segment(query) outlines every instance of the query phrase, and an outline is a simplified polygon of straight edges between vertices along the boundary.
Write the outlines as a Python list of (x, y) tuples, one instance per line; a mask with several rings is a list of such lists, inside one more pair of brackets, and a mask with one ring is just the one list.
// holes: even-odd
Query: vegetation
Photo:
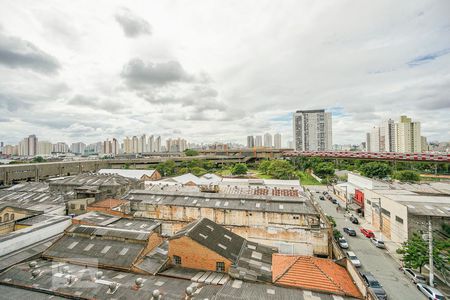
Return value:
[(234, 175), (243, 175), (247, 174), (248, 169), (246, 164), (244, 163), (236, 163), (231, 169), (231, 173)]
[(273, 178), (278, 179), (292, 179), (297, 177), (294, 167), (289, 161), (283, 160), (264, 160), (259, 164), (258, 169), (263, 175), (268, 175)]
[(379, 162), (369, 162), (371, 163), (364, 164), (360, 169), (361, 174), (364, 176), (372, 178), (377, 178), (382, 179), (388, 177), (388, 175), (392, 174), (392, 169), (388, 164)]
[(319, 177), (322, 178), (326, 178), (333, 177), (335, 173), (335, 170), (333, 164), (328, 162), (322, 162), (313, 167), (314, 173), (315, 174)]
[(313, 177), (309, 174), (305, 172), (299, 171), (298, 170), (297, 174), (300, 180), (300, 183), (303, 185), (319, 185), (322, 184)]
[[(403, 255), (403, 264), (407, 267), (418, 269), (421, 272), (423, 266), (428, 262), (430, 253), (429, 252), (428, 242), (424, 240), (419, 233), (413, 233), (412, 238), (405, 242), (397, 252)], [(433, 239), (433, 256), (434, 266), (445, 276), (449, 273), (448, 266), (450, 263), (450, 239)]]
[(336, 222), (332, 216), (328, 215), (327, 214), (327, 218), (328, 220), (331, 224), (333, 228), (336, 227)]
[(420, 175), (418, 172), (411, 170), (405, 170), (401, 171), (398, 171), (394, 172), (392, 178), (404, 182), (415, 182), (420, 181)]
[(342, 233), (337, 229), (333, 229), (333, 235), (336, 240), (342, 237)]
[(46, 160), (41, 156), (37, 156), (33, 158), (32, 162), (35, 163), (39, 163), (46, 162)]
[(186, 156), (198, 156), (199, 154), (199, 152), (195, 150), (191, 149), (186, 149), (184, 152)]
[(163, 176), (174, 176), (176, 173), (176, 163), (172, 160), (167, 160), (165, 161), (160, 163), (156, 166), (156, 170)]

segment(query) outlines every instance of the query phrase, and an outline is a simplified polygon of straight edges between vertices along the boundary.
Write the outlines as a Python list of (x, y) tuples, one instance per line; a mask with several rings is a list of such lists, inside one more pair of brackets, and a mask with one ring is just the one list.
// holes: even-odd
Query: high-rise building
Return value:
[(69, 146), (64, 142), (57, 142), (57, 143), (52, 145), (52, 152), (59, 153), (67, 153), (69, 150)]
[(296, 151), (323, 151), (332, 149), (332, 115), (328, 112), (322, 109), (323, 110), (308, 110), (295, 112), (293, 116), (293, 126), (294, 146)]
[(367, 141), (366, 141), (368, 146), (367, 151), (370, 152), (380, 152), (380, 127), (374, 126), (368, 134), (367, 132)]
[(70, 149), (72, 153), (80, 155), (84, 153), (86, 146), (87, 145), (82, 142), (71, 143)]
[(154, 144), (155, 144), (154, 140), (154, 136), (152, 134), (148, 139), (147, 152), (154, 152)]
[(394, 121), (390, 119), (383, 121), (380, 127), (380, 136), (379, 140), (380, 144), (380, 150), (378, 151), (385, 152), (395, 152), (395, 128)]
[(253, 136), (247, 136), (247, 148), (251, 148), (255, 147), (255, 141)]
[(400, 123), (395, 123), (395, 152), (408, 153), (421, 152), (422, 141), (421, 136), (421, 127), (420, 122), (412, 122), (412, 120), (406, 116), (400, 116)]
[(111, 142), (111, 154), (115, 155), (119, 154), (120, 147), (118, 142), (116, 138), (113, 138)]
[(262, 147), (263, 145), (262, 140), (262, 136), (259, 135), (255, 137), (255, 147)]
[(162, 152), (161, 145), (161, 137), (159, 136), (155, 139), (153, 152)]
[(294, 145), (293, 141), (288, 141), (288, 148), (290, 149), (294, 149)]
[(273, 146), (272, 141), (272, 135), (269, 133), (265, 133), (264, 136), (264, 147), (272, 148), (271, 147)]
[(132, 148), (130, 153), (138, 153), (139, 145), (138, 147), (139, 143), (139, 138), (138, 140), (137, 136), (133, 136), (132, 139)]
[(282, 147), (281, 135), (280, 133), (276, 133), (274, 136), (274, 148), (279, 149), (283, 148)]
[(424, 136), (421, 136), (421, 152), (424, 152), (429, 151), (429, 146), (427, 140), (428, 139)]
[(19, 141), (18, 151), (18, 155), (23, 156), (35, 156), (37, 152), (37, 144), (38, 140), (36, 136), (34, 135), (29, 135), (31, 136), (24, 138), (20, 143)]
[(52, 143), (48, 141), (38, 141), (37, 146), (37, 155), (47, 156), (51, 155), (52, 149)]
[(123, 152), (127, 154), (132, 153), (132, 139), (128, 137), (126, 137), (123, 142)]

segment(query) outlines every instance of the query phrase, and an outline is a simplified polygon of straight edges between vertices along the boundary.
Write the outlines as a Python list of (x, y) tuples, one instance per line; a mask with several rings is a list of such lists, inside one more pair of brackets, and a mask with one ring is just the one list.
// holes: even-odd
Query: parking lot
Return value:
[[(422, 293), (418, 291), (416, 287), (399, 269), (400, 265), (392, 258), (386, 250), (382, 249), (376, 248), (374, 244), (360, 232), (361, 224), (357, 225), (351, 223), (348, 217), (344, 216), (343, 210), (336, 212), (336, 205), (328, 200), (319, 200), (319, 196), (321, 196), (323, 191), (327, 190), (326, 186), (308, 186), (308, 188), (313, 194), (313, 196), (326, 214), (331, 216), (335, 219), (337, 227), (341, 232), (349, 245), (348, 251), (353, 251), (356, 255), (362, 264), (361, 271), (366, 272), (371, 272), (381, 284), (385, 290), (389, 299), (406, 299), (410, 300), (415, 299), (427, 299)], [(349, 236), (343, 232), (343, 227), (351, 227), (357, 232), (355, 237)], [(333, 198), (338, 198), (329, 191)], [(362, 222), (361, 218), (357, 218)], [(314, 192), (319, 191), (319, 193)]]

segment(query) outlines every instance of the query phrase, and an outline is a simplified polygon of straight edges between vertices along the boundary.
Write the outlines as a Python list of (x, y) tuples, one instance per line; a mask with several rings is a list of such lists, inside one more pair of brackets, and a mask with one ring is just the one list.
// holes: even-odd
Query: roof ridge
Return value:
[[(347, 295), (344, 288), (339, 284), (336, 282), (325, 272), (316, 264), (316, 261), (308, 257), (317, 269), (324, 275), (325, 275), (332, 284), (337, 287), (338, 290), (344, 294)], [(336, 265), (340, 267), (340, 266), (336, 264)]]
[(296, 261), (294, 261), (289, 265), (288, 266), (285, 271), (280, 273), (273, 281), (274, 283), (284, 276), (298, 261), (300, 258), (300, 256), (297, 256), (295, 260)]

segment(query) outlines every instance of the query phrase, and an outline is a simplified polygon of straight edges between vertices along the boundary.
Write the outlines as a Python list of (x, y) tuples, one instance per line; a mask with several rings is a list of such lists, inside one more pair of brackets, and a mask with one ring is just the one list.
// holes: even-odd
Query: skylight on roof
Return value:
[(105, 254), (110, 250), (111, 246), (106, 246), (102, 249), (101, 253), (104, 254)]
[(214, 229), (212, 226), (208, 225), (206, 225), (207, 229), (208, 227), (212, 232)]
[(198, 234), (203, 238), (206, 239), (208, 238), (208, 236), (201, 233)]
[(93, 244), (89, 244), (82, 250), (87, 251), (88, 251), (95, 245)]
[(275, 294), (275, 290), (273, 289), (267, 289), (267, 294), (274, 295)]
[(225, 234), (224, 237), (231, 241), (232, 239), (233, 238)]
[(223, 249), (226, 250), (227, 248), (227, 247), (219, 243), (218, 246)]
[(73, 249), (79, 242), (77, 240), (76, 242), (72, 242), (67, 248), (69, 249)]
[(428, 205), (425, 205), (425, 209), (426, 208), (431, 210), (432, 209), (434, 209), (434, 208)]

